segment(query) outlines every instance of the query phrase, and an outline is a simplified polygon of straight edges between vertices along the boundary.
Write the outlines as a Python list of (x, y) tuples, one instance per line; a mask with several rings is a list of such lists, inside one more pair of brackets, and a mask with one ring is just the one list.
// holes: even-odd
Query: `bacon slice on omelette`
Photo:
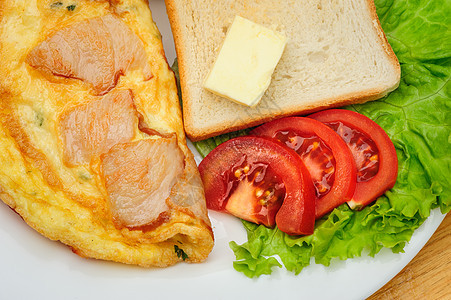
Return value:
[(177, 145), (175, 138), (162, 138), (158, 139), (147, 139), (125, 144), (119, 144), (102, 157), (102, 174), (105, 180), (106, 189), (109, 196), (111, 211), (113, 215), (113, 220), (121, 227), (136, 227), (155, 224), (155, 222), (163, 222), (169, 209), (165, 200), (169, 198), (171, 190), (180, 178), (184, 168), (183, 153)]
[(72, 166), (90, 163), (93, 158), (107, 152), (113, 146), (119, 143), (124, 143), (132, 140), (135, 135), (135, 129), (138, 124), (138, 118), (136, 110), (134, 106), (132, 94), (128, 89), (123, 91), (114, 91), (104, 96), (86, 103), (67, 110), (62, 114), (59, 124), (59, 130), (63, 144), (64, 162), (68, 165)]
[(50, 72), (55, 75), (80, 79), (92, 85), (95, 93), (101, 95), (106, 93), (116, 86), (119, 75), (124, 74), (131, 68), (142, 67), (145, 79), (150, 79), (152, 76), (142, 43), (136, 35), (117, 17), (111, 14), (100, 17), (89, 18), (60, 29), (31, 50), (27, 57), (27, 63), (34, 67)]

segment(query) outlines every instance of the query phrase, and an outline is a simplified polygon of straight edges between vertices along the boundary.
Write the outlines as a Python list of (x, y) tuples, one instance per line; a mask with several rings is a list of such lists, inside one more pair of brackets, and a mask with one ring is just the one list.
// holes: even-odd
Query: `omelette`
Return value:
[(146, 0), (1, 0), (0, 8), (0, 199), (21, 216), (27, 224), (46, 237), (66, 244), (79, 256), (150, 267), (165, 267), (181, 261), (192, 262), (203, 262), (212, 250), (214, 239), (206, 207), (203, 188), (196, 164), (186, 142), (174, 76), (166, 60), (159, 32), (153, 20)]

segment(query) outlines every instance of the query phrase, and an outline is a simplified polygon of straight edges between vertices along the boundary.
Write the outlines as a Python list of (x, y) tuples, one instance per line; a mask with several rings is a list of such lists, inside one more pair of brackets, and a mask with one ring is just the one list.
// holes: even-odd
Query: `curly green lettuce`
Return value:
[[(271, 274), (274, 267), (283, 267), (275, 257), (278, 256), (286, 269), (297, 274), (310, 263), (312, 256), (316, 263), (328, 266), (333, 258), (346, 259), (361, 256), (365, 250), (372, 257), (384, 247), (389, 248), (395, 253), (401, 252), (413, 233), (429, 216), (431, 210), (439, 206), (443, 214), (449, 212), (451, 207), (450, 177), (451, 173), (451, 80), (451, 1), (396, 1), (376, 0), (377, 13), (388, 40), (396, 54), (401, 65), (401, 81), (398, 89), (381, 100), (345, 107), (368, 116), (385, 129), (395, 145), (399, 162), (399, 172), (396, 185), (372, 205), (360, 211), (352, 211), (345, 203), (317, 222), (314, 234), (306, 237), (292, 237), (278, 230), (243, 221), (247, 234), (248, 241), (241, 245), (231, 241), (230, 246), (235, 254), (234, 268), (249, 277)], [(204, 156), (221, 143), (236, 136), (246, 134), (246, 130), (220, 136), (195, 143), (196, 148)]]

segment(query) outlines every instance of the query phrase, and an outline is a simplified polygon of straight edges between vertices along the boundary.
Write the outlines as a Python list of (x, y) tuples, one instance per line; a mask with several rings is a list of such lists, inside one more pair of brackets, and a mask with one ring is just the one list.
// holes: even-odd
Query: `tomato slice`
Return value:
[(356, 181), (356, 173), (354, 160), (352, 154), (342, 139), (332, 130), (320, 122), (312, 119), (301, 117), (288, 117), (272, 121), (254, 129), (249, 133), (252, 135), (264, 136), (276, 139), (283, 143), (290, 148), (296, 151), (304, 162), (311, 175), (316, 191), (316, 218), (319, 218), (331, 211), (336, 207), (351, 199), (355, 189)]
[(241, 218), (256, 223), (272, 227), (276, 225), (283, 231), (289, 234), (313, 234), (315, 218), (315, 194), (313, 185), (308, 171), (299, 157), (295, 152), (274, 140), (262, 137), (243, 136), (226, 141), (217, 147), (205, 157), (199, 165), (199, 169), (204, 186), (208, 209), (219, 211), (224, 211)]
[(360, 209), (372, 202), (387, 190), (392, 188), (396, 182), (398, 171), (398, 162), (395, 148), (392, 142), (384, 130), (376, 123), (367, 117), (354, 111), (339, 109), (330, 109), (313, 114), (308, 117), (319, 121), (327, 125), (340, 135), (350, 148), (355, 160), (357, 169), (357, 183), (355, 192), (348, 204), (353, 209)]

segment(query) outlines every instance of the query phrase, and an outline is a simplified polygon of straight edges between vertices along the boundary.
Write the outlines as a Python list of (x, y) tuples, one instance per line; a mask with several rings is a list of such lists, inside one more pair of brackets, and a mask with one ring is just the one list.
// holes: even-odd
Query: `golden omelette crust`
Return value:
[[(81, 256), (139, 265), (164, 267), (183, 260), (182, 256), (177, 254), (174, 245), (181, 249), (188, 255), (187, 262), (200, 262), (206, 259), (213, 246), (213, 235), (207, 213), (202, 185), (194, 159), (186, 144), (174, 76), (166, 62), (159, 32), (152, 20), (146, 1), (71, 1), (71, 7), (66, 6), (65, 1), (48, 1), (9, 0), (0, 2), (0, 58), (3, 64), (0, 73), (0, 198), (20, 215), (31, 227), (52, 240), (58, 240), (71, 247), (74, 252)], [(90, 85), (80, 79), (63, 77), (44, 72), (27, 64), (27, 56), (33, 48), (60, 29), (90, 18), (102, 17), (111, 14), (127, 25), (142, 41), (152, 73), (151, 79), (144, 78), (142, 69), (131, 69), (120, 75), (112, 91), (130, 90), (139, 120), (132, 142), (144, 139), (156, 139), (175, 136), (179, 147), (184, 155), (184, 168), (177, 182), (171, 189), (169, 198), (165, 199), (168, 210), (155, 222), (135, 228), (121, 227), (114, 223), (110, 209), (99, 157), (93, 158), (89, 164), (70, 166), (64, 162), (64, 147), (59, 127), (63, 115), (97, 96)]]

